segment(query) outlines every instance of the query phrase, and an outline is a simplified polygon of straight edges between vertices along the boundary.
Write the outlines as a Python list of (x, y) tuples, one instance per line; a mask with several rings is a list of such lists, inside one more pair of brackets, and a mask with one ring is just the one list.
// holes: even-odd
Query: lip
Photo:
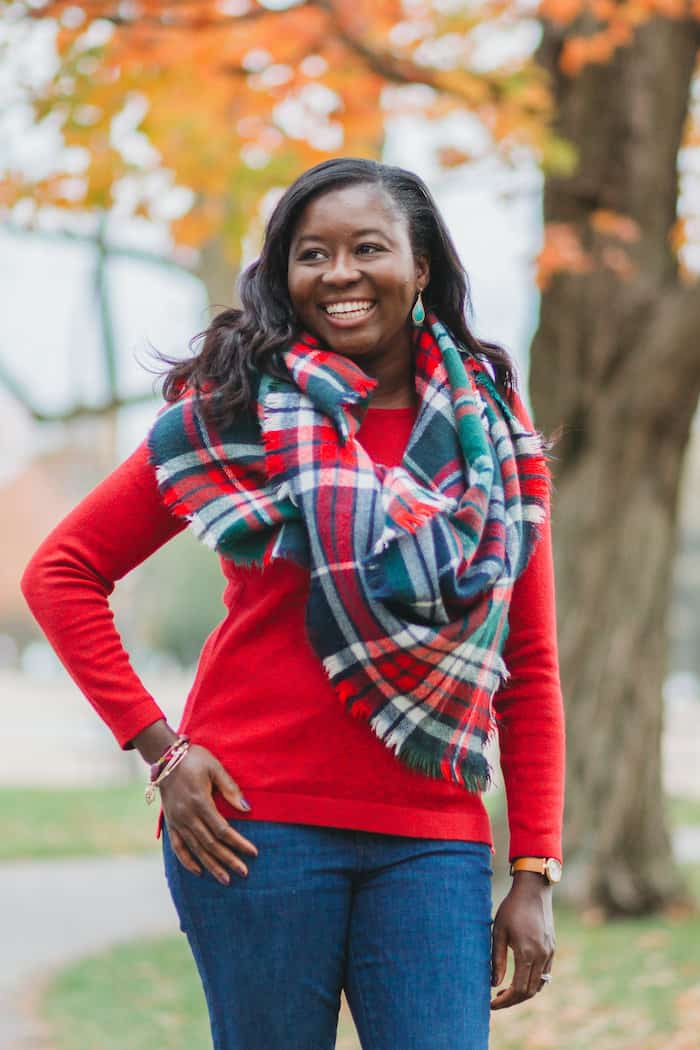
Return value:
[[(323, 306), (342, 302), (342, 300), (333, 300), (326, 304), (319, 304), (319, 309), (326, 321), (336, 328), (352, 328), (362, 325), (373, 313), (377, 305), (376, 301), (372, 301), (372, 306), (358, 317), (350, 317), (347, 315), (332, 315), (326, 312)], [(357, 300), (347, 300), (351, 302)]]

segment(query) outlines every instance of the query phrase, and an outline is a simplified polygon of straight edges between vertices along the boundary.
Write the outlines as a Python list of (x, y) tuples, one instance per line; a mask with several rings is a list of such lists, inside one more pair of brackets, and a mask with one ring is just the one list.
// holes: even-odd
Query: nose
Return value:
[(357, 282), (361, 276), (356, 261), (350, 253), (338, 253), (332, 257), (322, 275), (322, 282), (327, 285), (344, 286)]

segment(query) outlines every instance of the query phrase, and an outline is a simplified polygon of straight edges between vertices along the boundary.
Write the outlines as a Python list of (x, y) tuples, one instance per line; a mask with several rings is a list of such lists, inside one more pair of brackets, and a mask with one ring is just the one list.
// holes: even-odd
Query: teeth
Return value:
[(367, 312), (373, 305), (372, 301), (354, 301), (350, 302), (345, 302), (327, 305), (322, 308), (331, 316), (340, 315), (355, 313)]

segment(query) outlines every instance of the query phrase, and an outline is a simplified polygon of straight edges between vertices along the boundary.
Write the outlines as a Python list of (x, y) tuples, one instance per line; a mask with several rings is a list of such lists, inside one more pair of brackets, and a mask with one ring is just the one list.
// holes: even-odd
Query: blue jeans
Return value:
[(208, 872), (199, 877), (187, 871), (175, 857), (164, 827), (163, 838), (166, 875), (172, 896), (198, 968), (207, 1000), (215, 1050), (332, 1050), (335, 1044), (341, 988), (345, 990), (363, 1050), (486, 1050), (488, 1043), (490, 981), (491, 862), (489, 847), (480, 843), (415, 838), (269, 821), (232, 823), (260, 848), (258, 858), (245, 857), (250, 871), (246, 880), (232, 874), (230, 887), (221, 885)]

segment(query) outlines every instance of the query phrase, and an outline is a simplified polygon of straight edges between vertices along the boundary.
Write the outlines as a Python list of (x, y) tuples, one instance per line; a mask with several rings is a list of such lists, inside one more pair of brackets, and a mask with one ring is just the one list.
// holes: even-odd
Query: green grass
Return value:
[[(610, 1050), (691, 1050), (696, 1044), (700, 1021), (700, 957), (696, 946), (700, 943), (700, 913), (612, 922), (600, 925), (565, 909), (558, 909), (556, 926), (558, 945), (552, 985), (527, 1005), (498, 1014), (493, 1020), (492, 1050), (589, 1050), (593, 1046)], [(700, 894), (700, 867), (688, 873), (696, 894)]]
[(42, 1014), (49, 1024), (55, 1050), (169, 1050), (203, 1050), (211, 1045), (204, 999), (184, 936), (177, 936), (153, 941), (137, 942), (117, 947), (93, 960), (82, 961), (61, 973), (48, 990), (43, 1002)]
[[(84, 960), (62, 972), (49, 986), (42, 999), (41, 1014), (50, 1031), (52, 1050), (175, 1050), (209, 1050), (211, 1042), (204, 998), (184, 936), (179, 935), (155, 940), (146, 940), (119, 946), (93, 959)], [(347, 1006), (343, 1002), (335, 1050), (360, 1050), (355, 1031)]]
[(50, 789), (0, 788), (0, 860), (103, 854), (124, 854), (156, 847), (155, 832), (157, 807), (146, 807), (141, 783), (115, 787)]
[[(598, 925), (560, 907), (557, 917), (558, 947), (553, 984), (530, 1003), (493, 1015), (491, 1050), (610, 1050), (691, 1050), (700, 1024), (700, 914), (623, 921)], [(56, 1050), (161, 1050), (204, 1050), (211, 1046), (204, 1000), (183, 935), (158, 940), (133, 943), (70, 967), (53, 981), (43, 1001), (43, 1015), (49, 1024)], [(360, 1050), (346, 1006), (342, 1009), (336, 1050)], [(688, 871), (700, 900), (700, 866)]]
[(700, 798), (689, 799), (685, 798), (671, 798), (667, 800), (668, 811), (671, 823), (674, 827), (678, 827), (682, 825), (696, 825), (700, 824)]

